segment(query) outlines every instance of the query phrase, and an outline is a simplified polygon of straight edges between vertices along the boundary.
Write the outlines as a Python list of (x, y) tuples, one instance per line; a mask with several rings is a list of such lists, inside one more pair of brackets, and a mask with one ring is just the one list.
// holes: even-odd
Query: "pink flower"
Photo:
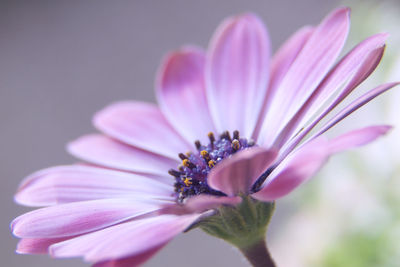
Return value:
[[(315, 174), (332, 154), (371, 142), (388, 131), (391, 126), (381, 125), (359, 129), (329, 140), (321, 135), (369, 101), (397, 84), (390, 83), (379, 86), (353, 101), (326, 122), (319, 122), (371, 74), (381, 59), (385, 46), (386, 34), (377, 34), (366, 39), (335, 64), (337, 58), (345, 42), (349, 28), (349, 9), (343, 8), (334, 11), (315, 27), (305, 27), (297, 31), (271, 58), (269, 38), (265, 27), (257, 16), (247, 14), (226, 19), (217, 30), (206, 53), (198, 47), (185, 47), (166, 56), (157, 75), (156, 89), (159, 105), (137, 102), (123, 102), (114, 104), (95, 114), (94, 125), (104, 133), (83, 136), (68, 145), (68, 152), (89, 163), (49, 168), (33, 174), (23, 181), (16, 195), (16, 202), (30, 206), (48, 206), (27, 213), (15, 219), (11, 225), (13, 234), (21, 238), (17, 249), (18, 253), (48, 253), (54, 257), (81, 257), (97, 266), (135, 266), (147, 260), (178, 234), (222, 205), (237, 205), (245, 194), (258, 201), (269, 202), (284, 196)], [(309, 135), (318, 123), (320, 127)]]

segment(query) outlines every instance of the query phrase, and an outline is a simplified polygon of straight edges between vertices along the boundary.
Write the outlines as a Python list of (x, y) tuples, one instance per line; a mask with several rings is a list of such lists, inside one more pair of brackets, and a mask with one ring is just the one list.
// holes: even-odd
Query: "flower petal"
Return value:
[(371, 90), (358, 98), (352, 102), (347, 106), (340, 111), (331, 119), (323, 126), (324, 127), (310, 137), (310, 139), (314, 138), (322, 134), (334, 126), (352, 113), (357, 110), (376, 97), (390, 89), (395, 86), (399, 85), (399, 82), (392, 82), (394, 83), (389, 83), (381, 85)]
[(264, 201), (270, 201), (275, 200), (288, 194), (303, 182), (313, 176), (327, 160), (330, 155), (352, 148), (370, 143), (380, 136), (387, 133), (392, 127), (387, 125), (380, 125), (362, 128), (347, 133), (328, 141), (324, 139), (320, 136), (306, 143), (283, 160), (278, 166), (270, 175), (265, 183), (263, 188), (252, 196), (257, 199)]
[(84, 256), (85, 260), (92, 262), (98, 262), (115, 259), (135, 256), (149, 251), (164, 244), (169, 241), (188, 227), (201, 215), (195, 214), (193, 215), (178, 216), (174, 215), (162, 215), (143, 219), (116, 225), (108, 228), (55, 244), (50, 247), (50, 254), (55, 257), (67, 257)]
[(61, 242), (66, 240), (71, 237), (67, 237), (69, 238), (27, 238), (21, 239), (18, 243), (16, 251), (16, 253), (23, 254), (47, 254), (48, 252), (48, 248), (52, 245), (56, 243)]
[(145, 196), (149, 198), (172, 199), (171, 194), (174, 191), (172, 186), (144, 176), (140, 176), (135, 174), (88, 166), (74, 165), (69, 166), (62, 166), (45, 169), (37, 172), (27, 177), (21, 184), (15, 197), (16, 201), (21, 204), (29, 206), (47, 206), (72, 202), (100, 199), (113, 198), (128, 198), (138, 196)]
[(302, 28), (293, 34), (279, 49), (272, 58), (271, 63), (271, 75), (269, 85), (269, 90), (275, 91), (282, 79), (286, 74), (289, 70), (291, 66), (309, 39), (311, 35), (314, 31), (314, 28), (309, 26)]
[(156, 253), (164, 247), (167, 243), (165, 243), (150, 249), (149, 250), (135, 256), (122, 259), (111, 260), (98, 263), (94, 264), (93, 267), (129, 267), (138, 266), (142, 264), (148, 260)]
[(207, 195), (198, 195), (190, 198), (182, 205), (177, 205), (176, 203), (172, 204), (166, 204), (160, 212), (160, 213), (165, 214), (172, 214), (181, 215), (195, 213), (199, 213), (216, 208), (222, 205), (234, 205), (238, 204), (243, 200), (239, 197), (230, 197)]
[(168, 176), (168, 169), (178, 166), (179, 162), (124, 144), (103, 135), (97, 134), (93, 134), (84, 136), (68, 144), (67, 149), (72, 155), (95, 164), (101, 165), (106, 167), (130, 171), (154, 174), (164, 176)]
[(328, 141), (322, 138), (318, 138), (306, 144), (290, 155), (284, 160), (274, 169), (265, 182), (261, 190), (251, 195), (255, 198), (262, 201), (273, 201), (288, 194), (303, 182), (314, 175), (326, 161), (329, 155)]
[(267, 92), (257, 124), (257, 126), (253, 137), (256, 141), (264, 118), (266, 113), (271, 104), (270, 104), (278, 88), (281, 81), (288, 71), (293, 63), (313, 32), (315, 28), (307, 26), (302, 28), (292, 35), (279, 49), (272, 58), (271, 62), (270, 79)]
[[(215, 130), (209, 111), (205, 90), (204, 74), (205, 56), (202, 50), (192, 47), (186, 47), (167, 56), (163, 62), (159, 71), (156, 88), (158, 101), (161, 109), (169, 121), (190, 144), (199, 139), (204, 141), (208, 132)], [(182, 148), (179, 152), (185, 152)]]
[(330, 148), (330, 153), (336, 153), (352, 148), (364, 145), (369, 143), (375, 140), (379, 137), (385, 134), (392, 129), (392, 126), (386, 125), (380, 125), (376, 126), (371, 126), (355, 130), (342, 135), (330, 140), (329, 144)]
[(152, 104), (140, 102), (120, 102), (109, 106), (97, 113), (94, 118), (94, 125), (100, 130), (110, 136), (130, 145), (168, 157), (176, 159), (179, 152), (190, 150), (191, 146), (182, 139), (168, 123), (161, 112), (158, 107)]
[(32, 211), (17, 217), (11, 224), (13, 234), (19, 237), (26, 238), (46, 238), (63, 237), (77, 235), (104, 228), (141, 215), (157, 210), (164, 203), (160, 201), (141, 199), (132, 199), (113, 199), (97, 200), (71, 203), (43, 208)]
[(201, 195), (193, 197), (192, 197), (185, 202), (184, 206), (189, 212), (194, 213), (200, 213), (205, 211), (211, 209), (217, 208), (218, 206), (225, 205), (234, 205), (238, 204), (243, 200), (239, 197), (220, 197), (209, 195)]
[(341, 50), (347, 37), (349, 26), (349, 8), (340, 8), (328, 15), (315, 30), (293, 63), (285, 76), (282, 80), (271, 103), (262, 126), (259, 138), (263, 145), (270, 146), (280, 131), (309, 97), (328, 72)]
[[(348, 105), (339, 112), (331, 119), (318, 131), (308, 138), (309, 141), (322, 134), (334, 126), (342, 120), (361, 107), (376, 97), (385, 92), (400, 83), (394, 82), (381, 85), (371, 90), (365, 94), (355, 100)], [(293, 148), (299, 144), (310, 131), (314, 128), (316, 124), (324, 118), (331, 110), (335, 106), (340, 103), (341, 98), (337, 98), (337, 101), (330, 106), (325, 109), (313, 122), (308, 125), (282, 148), (283, 153), (282, 151), (281, 155), (284, 156), (288, 154)], [(345, 94), (345, 91), (342, 92)]]
[[(365, 40), (358, 45), (341, 60), (332, 70), (295, 115), (283, 129), (275, 142), (276, 147), (280, 147), (301, 129), (312, 130), (304, 125), (311, 120), (314, 115), (319, 114), (310, 124), (314, 126), (345, 98), (362, 82), (371, 74), (378, 64), (383, 54), (384, 48), (384, 44), (387, 34), (377, 34)], [(335, 94), (338, 95), (333, 98), (331, 97)], [(323, 107), (322, 112), (320, 107)]]
[(268, 80), (270, 49), (270, 44), (267, 31), (261, 20), (253, 14), (245, 14), (245, 15), (229, 18), (223, 22), (216, 32), (212, 39), (210, 46), (210, 52), (206, 67), (206, 86), (208, 99), (212, 116), (214, 120), (217, 130), (220, 132), (227, 130), (231, 131), (238, 130), (247, 138), (251, 137), (266, 93)]
[[(341, 100), (346, 96), (357, 86), (361, 83), (375, 70), (381, 59), (384, 51), (387, 34), (376, 34), (363, 41), (351, 50), (332, 70), (317, 90), (319, 91), (313, 102), (312, 102), (308, 108), (308, 114), (316, 113), (324, 104), (326, 100), (331, 98), (334, 94), (346, 81), (350, 80), (349, 84), (353, 85), (353, 89), (347, 88), (349, 90), (344, 94), (340, 94)], [(304, 121), (308, 121), (309, 117), (305, 116)]]
[(224, 160), (212, 169), (208, 177), (208, 182), (209, 186), (230, 196), (238, 195), (240, 193), (248, 193), (254, 183), (260, 176), (270, 165), (275, 159), (277, 155), (277, 152), (273, 150), (268, 150), (258, 147), (248, 149), (238, 152), (229, 158)]

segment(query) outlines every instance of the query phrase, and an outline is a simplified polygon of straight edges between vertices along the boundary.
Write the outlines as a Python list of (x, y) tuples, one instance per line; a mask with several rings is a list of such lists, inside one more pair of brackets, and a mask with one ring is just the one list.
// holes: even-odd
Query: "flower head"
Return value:
[[(286, 195), (317, 172), (331, 154), (370, 142), (389, 130), (391, 126), (381, 125), (358, 129), (330, 140), (321, 135), (351, 113), (396, 84), (390, 83), (379, 86), (358, 98), (339, 111), (327, 122), (319, 123), (362, 82), (370, 75), (381, 59), (385, 45), (386, 34), (378, 34), (367, 38), (335, 64), (349, 31), (349, 9), (342, 8), (334, 11), (315, 27), (305, 27), (296, 32), (271, 58), (269, 38), (265, 27), (258, 17), (252, 14), (246, 14), (226, 19), (217, 30), (207, 52), (195, 47), (185, 47), (167, 56), (162, 64), (157, 78), (156, 89), (159, 106), (140, 102), (122, 102), (111, 105), (95, 115), (93, 124), (104, 133), (84, 136), (68, 145), (68, 152), (89, 163), (49, 168), (35, 173), (24, 180), (16, 195), (17, 202), (30, 206), (48, 206), (20, 216), (12, 222), (13, 234), (21, 238), (17, 251), (21, 253), (49, 253), (55, 257), (70, 257), (81, 256), (98, 266), (126, 266), (137, 265), (148, 259), (175, 236), (194, 224), (209, 220), (218, 220), (218, 215), (234, 216), (223, 207), (245, 211), (249, 204), (260, 210), (271, 210), (270, 202)], [(315, 132), (310, 134), (317, 124), (322, 124)], [(269, 214), (260, 217), (267, 223)], [(227, 238), (228, 242), (235, 243), (235, 239)]]

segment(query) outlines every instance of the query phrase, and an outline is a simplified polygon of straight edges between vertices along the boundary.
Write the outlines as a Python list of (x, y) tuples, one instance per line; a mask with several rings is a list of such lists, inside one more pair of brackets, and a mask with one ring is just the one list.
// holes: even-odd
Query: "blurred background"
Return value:
[[(247, 1), (235, 0), (213, 1), (209, 0), (197, 1), (174, 0), (166, 1), (81, 1), (1, 0), (0, 5), (0, 128), (1, 216), (0, 239), (1, 266), (90, 266), (79, 259), (54, 260), (46, 256), (17, 255), (14, 251), (17, 241), (10, 233), (8, 225), (13, 218), (29, 210), (13, 203), (13, 195), (21, 179), (36, 170), (55, 165), (76, 162), (64, 150), (65, 144), (83, 134), (94, 132), (90, 118), (97, 110), (114, 101), (132, 99), (154, 102), (153, 85), (155, 72), (163, 55), (188, 43), (206, 47), (213, 31), (222, 19), (230, 15), (247, 11), (254, 11), (263, 18), (269, 29), (274, 50), (295, 30), (306, 24), (316, 24), (332, 9), (343, 4), (352, 7), (352, 26), (347, 49), (373, 33), (385, 31), (391, 34), (384, 60), (379, 69), (362, 87), (362, 91), (386, 81), (400, 80), (400, 9), (397, 1), (327, 1), (313, 0)], [(395, 129), (390, 135), (367, 147), (333, 157), (317, 177), (288, 197), (279, 201), (268, 234), (272, 254), (279, 266), (287, 267), (320, 266), (336, 267), (343, 266), (356, 267), (397, 266), (400, 261), (400, 207), (400, 167), (400, 150), (399, 131)], [(178, 237), (145, 266), (246, 266), (239, 253), (225, 243), (196, 230)], [(375, 122), (385, 122), (400, 126), (397, 110), (400, 104), (400, 92), (396, 89), (345, 121), (336, 131), (340, 132)]]

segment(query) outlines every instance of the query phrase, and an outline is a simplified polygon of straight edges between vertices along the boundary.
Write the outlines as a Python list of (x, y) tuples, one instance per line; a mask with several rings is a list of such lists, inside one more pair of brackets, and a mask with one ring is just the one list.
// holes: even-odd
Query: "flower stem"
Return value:
[(264, 239), (263, 239), (249, 247), (244, 248), (240, 248), (240, 250), (253, 267), (274, 267), (276, 266), (269, 252)]

